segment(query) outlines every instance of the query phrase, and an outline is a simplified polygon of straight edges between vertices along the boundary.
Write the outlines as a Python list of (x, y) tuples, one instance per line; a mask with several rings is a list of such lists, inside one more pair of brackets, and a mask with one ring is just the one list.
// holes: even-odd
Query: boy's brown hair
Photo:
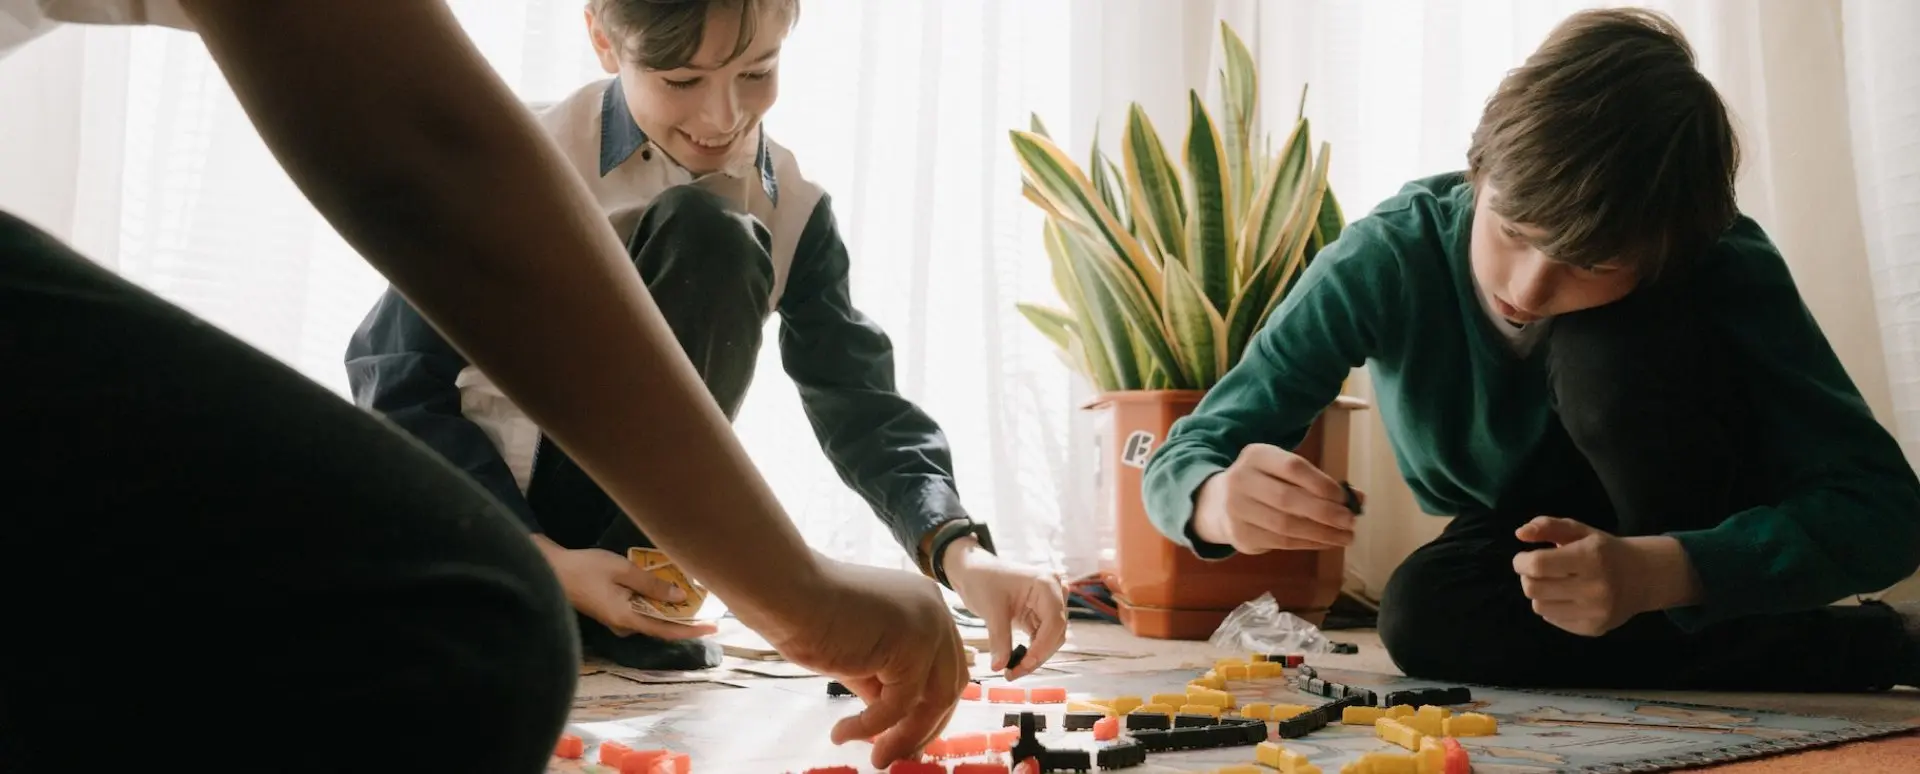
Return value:
[(1642, 9), (1602, 9), (1579, 12), (1560, 23), (1522, 66), (1510, 72), (1487, 103), (1468, 150), (1469, 178), (1498, 190), (1490, 208), (1504, 219), (1544, 231), (1539, 249), (1553, 260), (1584, 267), (1615, 259), (1638, 268), (1644, 281), (1711, 246), (1737, 217), (1734, 186), (1739, 153), (1729, 115), (1717, 91), (1698, 70), (1690, 44), (1668, 16)]
[(625, 57), (650, 70), (672, 70), (687, 66), (698, 52), (705, 35), (706, 22), (715, 10), (737, 11), (740, 19), (738, 35), (727, 61), (740, 56), (755, 38), (762, 15), (769, 10), (778, 10), (789, 25), (797, 19), (799, 0), (590, 0), (590, 6), (601, 27)]

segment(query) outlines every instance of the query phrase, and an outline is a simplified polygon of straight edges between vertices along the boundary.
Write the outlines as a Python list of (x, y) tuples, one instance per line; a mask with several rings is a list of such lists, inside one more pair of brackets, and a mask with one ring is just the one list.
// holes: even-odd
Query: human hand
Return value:
[[(1005, 560), (991, 554), (970, 537), (953, 541), (947, 547), (941, 564), (948, 580), (967, 608), (986, 621), (992, 658), (992, 670), (1006, 670), (1005, 679), (1013, 680), (1031, 673), (1045, 663), (1064, 643), (1067, 630), (1066, 586), (1057, 575), (1042, 569)], [(1029, 636), (1029, 650), (1018, 665), (1008, 670), (1012, 649), (1012, 627), (1016, 622)]]
[(670, 602), (685, 601), (684, 591), (642, 569), (623, 556), (599, 548), (565, 549), (540, 535), (535, 538), (560, 580), (571, 605), (582, 613), (605, 625), (616, 635), (624, 637), (636, 632), (667, 640), (687, 639), (716, 634), (717, 627), (709, 623), (677, 623), (641, 615), (632, 609), (632, 596), (636, 594), (653, 599)]
[(921, 575), (821, 558), (819, 574), (810, 578), (804, 597), (812, 603), (763, 612), (757, 630), (786, 660), (842, 682), (867, 705), (861, 713), (840, 719), (830, 735), (835, 745), (858, 739), (873, 739), (872, 766), (884, 769), (896, 761), (917, 754), (945, 728), (970, 677), (970, 663), (950, 611), (935, 584)]
[(1516, 529), (1516, 537), (1526, 543), (1553, 543), (1554, 547), (1521, 552), (1514, 557), (1513, 566), (1536, 613), (1560, 629), (1586, 636), (1601, 636), (1641, 613), (1689, 604), (1698, 596), (1699, 585), (1687, 556), (1676, 539), (1663, 536), (1621, 538), (1576, 520), (1541, 516)]
[[(1233, 465), (1208, 479), (1197, 492), (1193, 527), (1197, 536), (1209, 542), (1230, 546), (1242, 554), (1258, 554), (1273, 550), (1320, 550), (1347, 546), (1352, 543), (1355, 512), (1346, 508), (1347, 489), (1300, 456), (1272, 445), (1254, 444), (1244, 448)], [(1366, 495), (1355, 488), (1354, 497), (1363, 505)]]

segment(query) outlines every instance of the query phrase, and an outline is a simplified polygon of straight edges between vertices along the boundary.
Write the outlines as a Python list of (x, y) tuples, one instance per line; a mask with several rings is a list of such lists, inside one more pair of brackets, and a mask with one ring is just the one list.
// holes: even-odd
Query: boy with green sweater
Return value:
[(1440, 537), (1411, 554), (1383, 593), (1379, 632), (1394, 661), (1411, 676), (1488, 684), (1701, 689), (1856, 690), (1920, 684), (1914, 614), (1881, 604), (1832, 606), (1830, 602), (1896, 584), (1920, 566), (1920, 482), (1893, 439), (1873, 417), (1804, 305), (1779, 251), (1733, 201), (1738, 150), (1726, 110), (1673, 23), (1650, 11), (1588, 10), (1565, 20), (1491, 98), (1470, 146), (1467, 171), (1417, 180), (1350, 227), (1316, 259), (1235, 368), (1175, 430), (1147, 467), (1145, 493), (1155, 526), (1202, 557), (1350, 545), (1354, 523), (1340, 484), (1290, 452), (1354, 366), (1368, 365), (1400, 469), (1425, 512), (1455, 516)]

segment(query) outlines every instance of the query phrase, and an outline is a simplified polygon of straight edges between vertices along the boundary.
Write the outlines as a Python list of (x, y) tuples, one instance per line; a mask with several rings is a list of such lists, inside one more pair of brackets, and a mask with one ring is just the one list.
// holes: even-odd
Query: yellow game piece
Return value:
[(1419, 774), (1415, 760), (1411, 755), (1396, 753), (1386, 753), (1374, 752), (1363, 755), (1360, 759), (1348, 763), (1340, 769), (1341, 774)]
[(1161, 703), (1147, 703), (1132, 710), (1127, 714), (1157, 714), (1169, 716), (1176, 714), (1174, 706)]
[(1404, 723), (1402, 719), (1384, 717), (1376, 721), (1375, 727), (1377, 736), (1383, 740), (1410, 750), (1417, 750), (1424, 736), (1420, 731), (1411, 726)]
[(1264, 720), (1268, 720), (1270, 712), (1270, 705), (1262, 703), (1255, 703), (1241, 706), (1238, 711), (1242, 717)]
[(1244, 659), (1233, 657), (1217, 658), (1215, 665), (1215, 669), (1219, 669), (1231, 666), (1244, 666), (1249, 662)]
[(1420, 705), (1416, 711), (1416, 716), (1436, 716), (1443, 719), (1451, 716), (1452, 714), (1450, 710), (1444, 707), (1433, 705)]
[(1261, 767), (1254, 765), (1234, 765), (1214, 770), (1213, 774), (1265, 774)]
[(1437, 738), (1429, 737), (1423, 740), (1418, 751), (1413, 755), (1416, 764), (1417, 774), (1445, 774), (1445, 748)]
[(1278, 663), (1268, 662), (1249, 664), (1248, 671), (1249, 679), (1272, 679), (1284, 676), (1282, 665)]
[(1245, 680), (1249, 679), (1248, 665), (1229, 665), (1220, 668), (1220, 677), (1226, 680)]
[(1250, 655), (1249, 659), (1249, 663), (1263, 663), (1268, 662), (1267, 654), (1261, 653), (1255, 653)]
[(1187, 704), (1179, 707), (1178, 714), (1189, 715), (1204, 715), (1216, 718), (1220, 716), (1221, 708), (1217, 706), (1211, 705)]
[(1306, 757), (1297, 751), (1285, 748), (1274, 742), (1261, 742), (1256, 747), (1255, 755), (1258, 763), (1277, 770), (1283, 774), (1319, 774), (1320, 770), (1317, 766), (1309, 762)]
[(1118, 714), (1126, 714), (1146, 703), (1139, 697), (1135, 696), (1119, 696), (1106, 703)]
[(1416, 711), (1412, 705), (1396, 705), (1388, 709), (1385, 715), (1392, 718), (1400, 718), (1414, 715)]
[(1269, 708), (1268, 720), (1275, 721), (1283, 721), (1314, 709), (1306, 705), (1290, 704), (1274, 704)]
[(1224, 691), (1204, 688), (1194, 688), (1190, 687), (1187, 696), (1187, 703), (1202, 704), (1224, 708), (1232, 708), (1235, 704), (1232, 694)]
[(1285, 750), (1276, 742), (1259, 742), (1256, 746), (1255, 754), (1257, 763), (1281, 770), (1283, 766), (1282, 754)]
[(1187, 703), (1185, 692), (1176, 694), (1153, 694), (1148, 701), (1149, 704), (1161, 704), (1176, 707)]
[(1221, 690), (1225, 689), (1225, 679), (1213, 671), (1210, 671), (1198, 679), (1189, 682), (1189, 686), (1194, 686), (1203, 687), (1216, 690)]
[(1398, 718), (1399, 722), (1425, 735), (1432, 736), (1443, 736), (1446, 718), (1439, 717), (1430, 713), (1421, 712), (1414, 715)]
[(1092, 701), (1073, 700), (1068, 702), (1067, 711), (1072, 712), (1092, 712), (1110, 716), (1118, 714), (1110, 705)]
[(1461, 737), (1490, 736), (1498, 733), (1497, 720), (1490, 716), (1478, 713), (1463, 713), (1463, 714), (1445, 719), (1443, 731), (1445, 736)]
[(1377, 720), (1384, 716), (1385, 710), (1381, 708), (1375, 707), (1347, 706), (1343, 710), (1340, 722), (1346, 725), (1374, 725)]

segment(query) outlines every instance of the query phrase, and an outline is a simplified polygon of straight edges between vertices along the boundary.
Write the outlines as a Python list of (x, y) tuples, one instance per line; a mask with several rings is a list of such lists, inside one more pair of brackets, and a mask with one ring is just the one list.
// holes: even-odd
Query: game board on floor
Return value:
[[(1489, 715), (1499, 722), (1496, 735), (1460, 738), (1476, 774), (1535, 772), (1649, 772), (1746, 758), (1896, 732), (1906, 726), (1862, 723), (1843, 719), (1474, 687), (1470, 702), (1448, 709)], [(859, 711), (858, 699), (828, 697), (825, 680), (784, 680), (760, 688), (704, 691), (634, 717), (569, 725), (568, 732), (586, 741), (586, 755), (580, 760), (555, 759), (549, 772), (613, 772), (593, 763), (596, 743), (612, 740), (636, 749), (663, 748), (691, 754), (692, 771), (701, 774), (779, 774), (842, 764), (867, 773), (868, 744), (854, 743), (836, 749), (827, 736), (836, 719)], [(1138, 673), (1029, 676), (1012, 686), (1062, 686), (1071, 700), (1180, 693), (1205, 669)], [(1091, 732), (1063, 730), (1066, 704), (1005, 704), (982, 700), (961, 702), (947, 734), (1002, 730), (1007, 714), (1028, 710), (1046, 716), (1046, 729), (1040, 738), (1051, 748), (1095, 748), (1113, 743), (1093, 741)], [(1344, 726), (1338, 720), (1301, 738), (1279, 739), (1269, 722), (1269, 739), (1298, 753), (1329, 774), (1371, 752), (1407, 752), (1381, 739), (1372, 726)], [(1256, 763), (1254, 746), (1153, 753), (1143, 765), (1126, 769), (1141, 774), (1204, 772)], [(1287, 679), (1227, 681), (1236, 703), (1322, 705), (1329, 699), (1308, 693), (1296, 669), (1287, 669)], [(1448, 686), (1394, 676), (1317, 669), (1318, 677), (1379, 692)], [(1006, 760), (1004, 753), (962, 760)]]

